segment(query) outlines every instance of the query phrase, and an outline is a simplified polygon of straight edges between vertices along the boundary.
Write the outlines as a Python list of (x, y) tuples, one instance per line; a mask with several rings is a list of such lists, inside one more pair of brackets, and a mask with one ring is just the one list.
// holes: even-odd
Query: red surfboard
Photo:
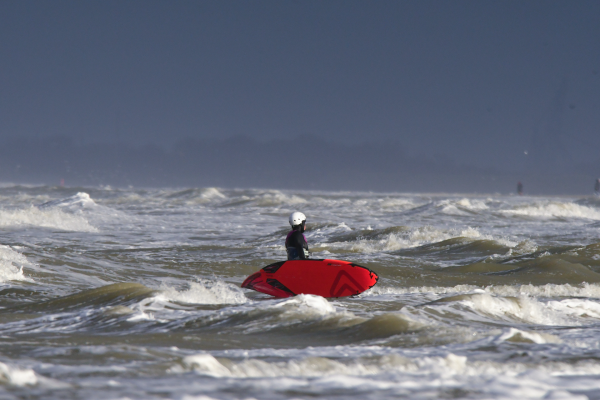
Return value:
[(241, 287), (251, 289), (277, 297), (289, 297), (301, 294), (311, 294), (329, 298), (350, 296), (359, 294), (374, 286), (378, 280), (378, 275), (367, 268), (345, 261), (327, 259), (321, 260), (310, 260), (297, 260), (283, 261), (268, 265), (250, 276), (242, 283)]

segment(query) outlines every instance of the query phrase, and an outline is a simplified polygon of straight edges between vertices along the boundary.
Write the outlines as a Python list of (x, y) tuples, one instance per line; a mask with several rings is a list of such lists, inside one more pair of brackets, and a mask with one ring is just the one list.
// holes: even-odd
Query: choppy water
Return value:
[[(161, 399), (239, 399), (532, 398), (600, 398), (600, 201), (596, 198), (543, 198), (539, 197), (303, 192), (216, 189), (154, 190), (4, 186), (0, 190), (0, 398)], [(286, 258), (282, 243), (288, 230), (287, 215), (297, 209), (308, 215), (307, 238), (315, 258), (336, 258), (355, 262), (378, 272), (380, 279), (376, 287), (355, 298), (331, 299), (303, 295), (288, 299), (276, 299), (238, 287), (245, 277), (265, 265)]]

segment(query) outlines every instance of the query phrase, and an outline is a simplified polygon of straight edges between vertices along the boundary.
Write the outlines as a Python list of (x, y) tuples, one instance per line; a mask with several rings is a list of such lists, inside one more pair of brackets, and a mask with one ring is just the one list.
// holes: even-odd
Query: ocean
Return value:
[[(159, 189), (4, 185), (0, 187), (0, 399), (399, 399), (600, 399), (600, 199), (592, 196), (566, 197), (499, 195), (293, 191), (209, 188)], [(307, 215), (307, 238), (313, 257), (348, 260), (375, 271), (381, 277), (376, 286), (357, 297), (330, 299), (307, 294), (280, 300), (239, 287), (247, 275), (286, 257), (283, 243), (289, 230), (288, 215), (297, 210)]]

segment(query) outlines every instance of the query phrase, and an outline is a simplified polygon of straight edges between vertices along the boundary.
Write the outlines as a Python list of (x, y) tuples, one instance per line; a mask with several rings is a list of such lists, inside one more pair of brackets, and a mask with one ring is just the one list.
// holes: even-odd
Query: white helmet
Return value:
[(289, 222), (292, 227), (296, 226), (301, 225), (306, 221), (306, 217), (303, 213), (299, 212), (294, 212), (290, 214), (289, 218)]

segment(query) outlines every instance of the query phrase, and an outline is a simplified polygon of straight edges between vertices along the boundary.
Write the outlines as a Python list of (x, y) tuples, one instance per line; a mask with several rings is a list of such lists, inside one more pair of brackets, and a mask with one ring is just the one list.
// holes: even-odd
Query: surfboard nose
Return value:
[(254, 289), (253, 282), (261, 278), (261, 274), (260, 271), (251, 275), (245, 279), (241, 286), (243, 288)]

